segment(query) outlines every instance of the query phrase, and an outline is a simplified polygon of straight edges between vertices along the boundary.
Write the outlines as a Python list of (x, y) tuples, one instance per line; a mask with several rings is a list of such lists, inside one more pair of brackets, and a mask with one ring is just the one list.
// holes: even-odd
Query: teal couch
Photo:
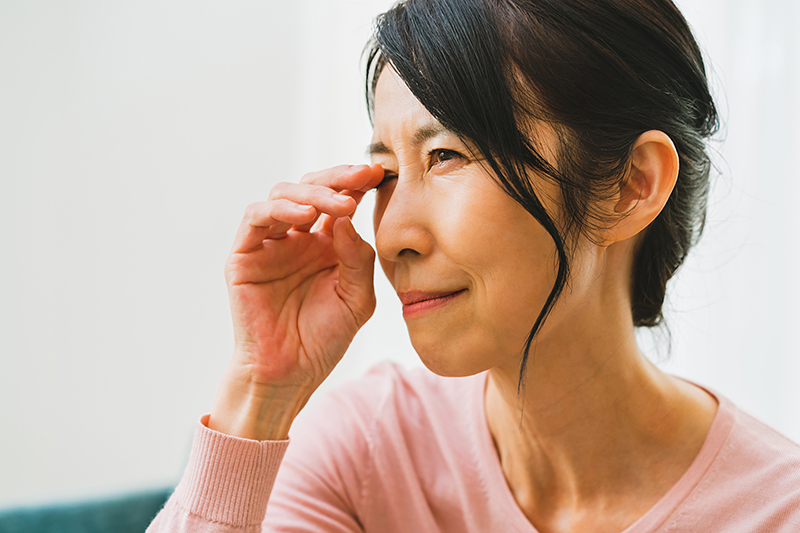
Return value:
[(143, 533), (154, 517), (164, 504), (171, 493), (173, 489), (160, 489), (151, 491), (134, 493), (111, 498), (47, 505), (0, 509), (0, 533)]

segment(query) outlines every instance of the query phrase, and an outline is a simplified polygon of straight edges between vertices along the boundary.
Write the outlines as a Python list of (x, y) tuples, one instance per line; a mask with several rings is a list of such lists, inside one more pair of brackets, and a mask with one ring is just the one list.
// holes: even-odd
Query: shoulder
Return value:
[(740, 479), (749, 481), (753, 487), (761, 487), (766, 490), (793, 498), (797, 507), (798, 516), (800, 516), (800, 446), (765, 423), (740, 409), (734, 407), (735, 422), (727, 442), (721, 454), (732, 470), (736, 471)]
[(800, 481), (800, 446), (765, 423), (730, 403), (730, 408), (734, 422), (723, 452), (728, 457), (748, 466), (747, 472), (751, 475), (757, 475), (761, 470), (772, 471), (783, 474), (776, 479), (794, 475)]
[(683, 519), (691, 518), (693, 523), (709, 527), (709, 531), (723, 531), (726, 525), (738, 531), (791, 532), (800, 531), (800, 446), (766, 424), (738, 408), (730, 401), (718, 395), (720, 410), (718, 415), (729, 429), (720, 437), (721, 443), (716, 449), (716, 455), (705, 474), (682, 509)]

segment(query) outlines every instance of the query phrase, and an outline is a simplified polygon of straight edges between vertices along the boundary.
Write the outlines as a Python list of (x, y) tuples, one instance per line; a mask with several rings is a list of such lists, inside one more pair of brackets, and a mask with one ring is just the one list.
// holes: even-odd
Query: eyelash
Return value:
[[(463, 157), (457, 152), (453, 150), (445, 149), (433, 149), (428, 154), (429, 163), (428, 167), (429, 169), (436, 165), (444, 163), (453, 159)], [(449, 155), (450, 157), (442, 161), (434, 162), (433, 163), (433, 159), (436, 155), (440, 155), (444, 153)]]
[[(430, 170), (433, 166), (445, 163), (456, 158), (464, 158), (459, 152), (453, 150), (437, 148), (429, 151), (427, 155), (428, 159), (428, 170)], [(398, 177), (394, 172), (385, 171), (384, 179), (374, 188), (378, 189), (384, 184)], [(434, 162), (434, 156), (446, 154), (450, 157), (446, 159)]]
[(375, 186), (375, 190), (379, 189), (385, 184), (392, 180), (397, 178), (397, 176), (394, 172), (386, 171), (384, 168), (384, 178)]

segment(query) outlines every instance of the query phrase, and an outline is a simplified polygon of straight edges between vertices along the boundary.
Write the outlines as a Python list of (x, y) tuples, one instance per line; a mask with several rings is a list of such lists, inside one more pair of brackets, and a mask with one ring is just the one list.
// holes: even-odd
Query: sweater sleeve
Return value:
[(148, 528), (147, 533), (206, 532), (210, 533), (243, 532), (260, 532), (269, 497), (283, 457), (290, 441), (258, 441), (234, 437), (211, 430), (206, 425), (209, 415), (205, 415), (198, 422), (189, 461), (181, 481), (165, 505)]
[(364, 531), (359, 516), (365, 505), (366, 480), (369, 475), (369, 429), (372, 410), (348, 394), (329, 393), (322, 398), (313, 409), (294, 424), (288, 441), (257, 441), (228, 436), (206, 427), (207, 415), (201, 418), (197, 426), (189, 461), (183, 476), (174, 492), (148, 529), (147, 533), (174, 533), (191, 532), (214, 533), (244, 533), (290, 531), (349, 533)]

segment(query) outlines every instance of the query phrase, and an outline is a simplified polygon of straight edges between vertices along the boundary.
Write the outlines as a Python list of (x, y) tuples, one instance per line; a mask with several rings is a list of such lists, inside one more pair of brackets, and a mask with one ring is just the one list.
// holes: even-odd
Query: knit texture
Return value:
[(206, 425), (209, 415), (205, 415), (201, 419), (196, 430), (192, 453), (183, 478), (173, 496), (187, 512), (203, 517), (210, 521), (237, 527), (259, 524), (263, 520), (275, 476), (290, 441), (257, 441), (233, 437), (208, 429)]
[[(379, 365), (364, 378), (326, 396), (292, 428), (291, 442), (257, 442), (221, 435), (199, 423), (191, 459), (180, 485), (148, 531), (154, 533), (191, 531), (215, 533), (273, 531), (350, 532), (537, 532), (517, 505), (507, 484), (487, 425), (483, 399), (486, 374), (464, 378), (442, 378), (422, 369), (408, 372), (390, 363)], [(720, 408), (697, 458), (670, 491), (624, 533), (800, 533), (800, 447), (716, 393)]]

